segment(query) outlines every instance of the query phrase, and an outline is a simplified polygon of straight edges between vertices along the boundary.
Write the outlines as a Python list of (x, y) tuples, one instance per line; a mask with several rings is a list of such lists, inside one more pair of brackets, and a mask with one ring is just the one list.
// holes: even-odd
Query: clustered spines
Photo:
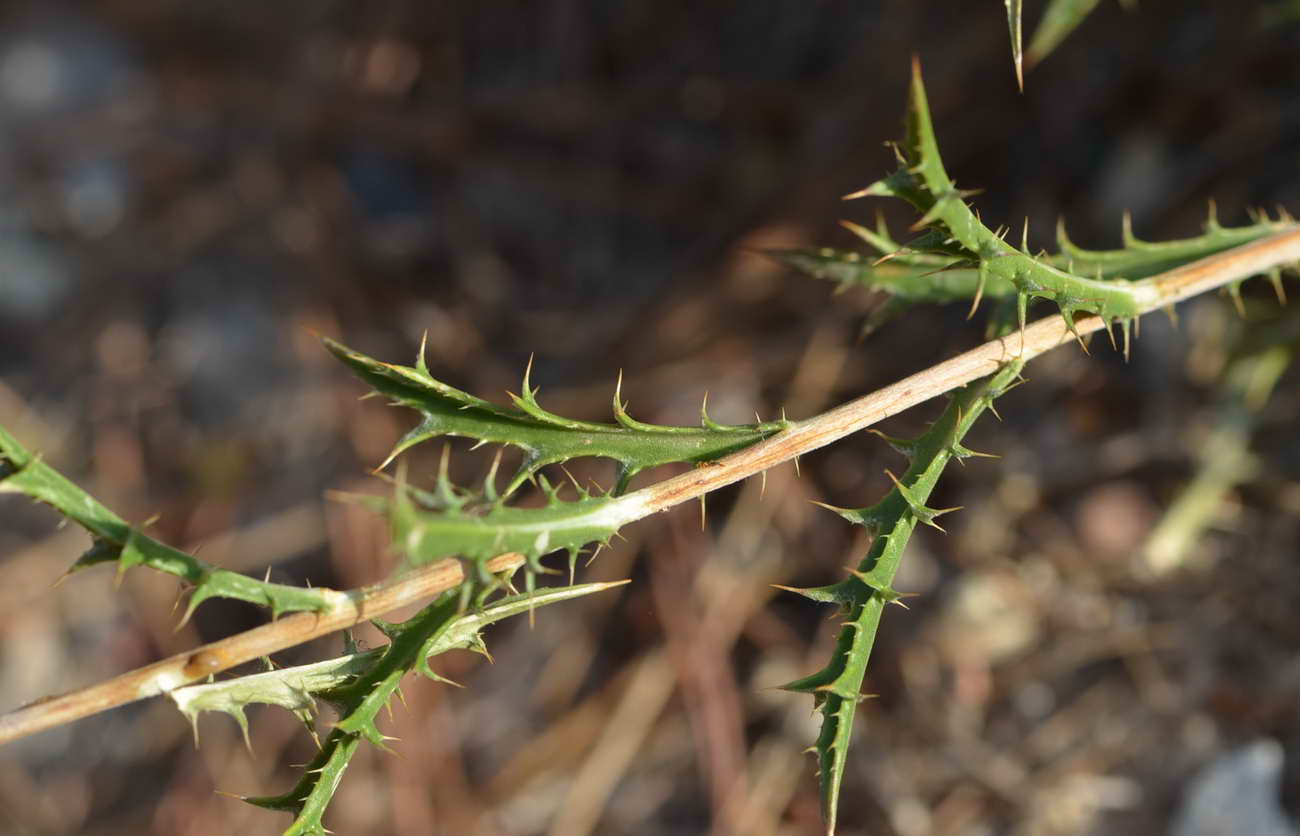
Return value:
[[(287, 833), (325, 833), (320, 817), (360, 740), (385, 748), (391, 738), (379, 731), (377, 713), (390, 704), (406, 671), (442, 680), (427, 662), (439, 644), (486, 651), (477, 629), (494, 620), (610, 586), (601, 584), (540, 591), (534, 582), (544, 555), (567, 550), (571, 567), (586, 544), (608, 542), (624, 521), (610, 494), (586, 489), (569, 476), (576, 498), (568, 498), (536, 468), (570, 458), (545, 445), (525, 446), (524, 478), (531, 478), (546, 501), (540, 508), (509, 508), (494, 484), (500, 457), (495, 458), (480, 492), (465, 490), (451, 483), (445, 449), (431, 488), (424, 490), (408, 485), (403, 468), (396, 473), (393, 499), (366, 498), (364, 503), (390, 516), (398, 548), (420, 558), (426, 528), (451, 529), (449, 552), (467, 557), (466, 582), (440, 598), (424, 614), (402, 624), (379, 623), (392, 643), (365, 667), (313, 689), (284, 685), (275, 697), (263, 699), (256, 693), (232, 691), (248, 685), (243, 679), (193, 688), (225, 688), (225, 703), (181, 702), (195, 690), (177, 688), (171, 693), (191, 721), (201, 709), (226, 711), (247, 737), (246, 703), (273, 700), (311, 723), (316, 697), (335, 704), (342, 716), (297, 785), (282, 796), (246, 799), (258, 805), (292, 812), (297, 817)], [(113, 514), (22, 447), (0, 427), (0, 490), (22, 492), (82, 524), (91, 534), (92, 546), (73, 567), (116, 561), (119, 574), (139, 565), (174, 574), (193, 587), (183, 620), (209, 597), (233, 597), (267, 606), (275, 617), (291, 610), (328, 610), (337, 592), (271, 584), (217, 568), (156, 541)], [(483, 424), (510, 427), (528, 421), (547, 432), (571, 434), (577, 430), (634, 434), (626, 425), (586, 425), (547, 413), (537, 402), (537, 390), (526, 377), (514, 411), (487, 403), (433, 380), (421, 352), (412, 368), (379, 363), (338, 346), (336, 352), (395, 401), (417, 407), (430, 392), (439, 395), (448, 413), (474, 413)], [(791, 426), (784, 418), (773, 423), (717, 429), (659, 428), (638, 430), (637, 437), (655, 436), (659, 455), (674, 461), (683, 449), (694, 455), (717, 455)], [(485, 597), (506, 582), (487, 570), (487, 560), (507, 550), (526, 555), (526, 593), (489, 605)], [(456, 434), (491, 442), (464, 425), (433, 425), (431, 434)], [(619, 460), (639, 468), (654, 462), (653, 455), (626, 456)]]
[(376, 391), (420, 413), (421, 421), (394, 446), (381, 468), (414, 445), (443, 436), (471, 438), (479, 446), (486, 444), (515, 447), (523, 452), (523, 461), (498, 496), (507, 498), (548, 465), (562, 464), (574, 458), (593, 457), (612, 459), (618, 467), (618, 491), (625, 489), (632, 476), (645, 469), (672, 462), (697, 462), (715, 460), (791, 426), (785, 421), (724, 425), (705, 418), (699, 427), (668, 426), (645, 423), (629, 416), (621, 395), (621, 374), (613, 398), (614, 423), (596, 423), (567, 418), (544, 408), (537, 399), (539, 389), (533, 385), (531, 358), (524, 374), (520, 394), (511, 394), (512, 407), (499, 406), (439, 382), (429, 374), (422, 350), (413, 368), (383, 363), (328, 339), (324, 345)]
[[(908, 178), (885, 179), (857, 194), (892, 194), (910, 200), (922, 214), (919, 224), (943, 243), (930, 251), (948, 253), (976, 264), (983, 280), (976, 285), (976, 296), (982, 296), (990, 274), (999, 273), (1019, 290), (1018, 306), (1024, 306), (1028, 297), (1056, 298), (1066, 293), (1082, 301), (1077, 308), (1109, 318), (1131, 315), (1137, 311), (1137, 297), (1117, 286), (1107, 286), (1064, 271), (1036, 257), (1029, 251), (1027, 223), (1022, 233), (1021, 246), (1017, 249), (980, 223), (964, 200), (969, 193), (956, 189), (944, 169), (934, 133), (919, 67), (915, 67), (907, 121), (907, 139), (903, 146)], [(925, 249), (915, 241), (908, 245), (915, 249)]]
[(591, 545), (606, 546), (625, 520), (614, 512), (616, 495), (585, 487), (565, 471), (574, 498), (565, 498), (563, 483), (554, 484), (543, 474), (535, 474), (532, 480), (545, 500), (541, 507), (523, 508), (507, 506), (501, 497), (452, 491), (449, 481), (440, 493), (447, 497), (431, 505), (417, 501), (426, 494), (411, 489), (399, 478), (393, 499), (378, 509), (389, 517), (394, 546), (410, 565), (420, 565), (451, 556), (467, 562), (466, 576), (476, 575), (483, 584), (491, 582), (487, 561), (500, 554), (510, 552), (521, 554), (525, 560), (525, 582), (528, 590), (533, 591), (537, 574), (554, 574), (558, 571), (542, 564), (542, 558), (559, 551), (567, 554), (570, 577), (574, 574), (578, 557)]
[[(959, 190), (947, 176), (940, 156), (919, 68), (915, 67), (903, 142), (894, 146), (901, 167), (892, 174), (845, 197), (890, 196), (904, 199), (917, 209), (920, 219), (912, 228), (921, 232), (904, 246), (892, 241), (883, 226), (876, 234), (848, 222), (844, 226), (880, 255), (870, 266), (855, 255), (826, 250), (773, 252), (774, 256), (799, 270), (845, 285), (852, 282), (883, 291), (891, 297), (863, 326), (864, 336), (914, 303), (970, 300), (969, 317), (986, 297), (1000, 300), (990, 323), (991, 335), (1001, 334), (1012, 309), (1016, 326), (1024, 328), (1031, 299), (1052, 300), (1085, 351), (1086, 344), (1074, 326), (1074, 318), (1082, 313), (1100, 315), (1109, 329), (1120, 323), (1127, 357), (1131, 322), (1158, 299), (1158, 289), (1145, 279), (1200, 258), (1273, 234), (1294, 225), (1294, 220), (1281, 208), (1274, 220), (1266, 212), (1252, 211), (1250, 226), (1227, 228), (1220, 224), (1212, 202), (1200, 237), (1163, 242), (1144, 241), (1134, 234), (1131, 214), (1126, 212), (1121, 226), (1122, 248), (1115, 250), (1086, 250), (1070, 240), (1063, 219), (1058, 219), (1056, 234), (1059, 254), (1031, 253), (1026, 222), (1018, 248), (1006, 242), (1006, 229), (989, 230), (964, 199), (974, 192)], [(1266, 273), (1280, 301), (1286, 299), (1279, 272)]]
[(822, 505), (854, 523), (866, 525), (873, 537), (870, 549), (858, 566), (849, 569), (846, 578), (829, 586), (800, 589), (781, 587), (816, 601), (833, 604), (841, 609), (844, 619), (830, 660), (822, 669), (780, 687), (813, 696), (815, 708), (822, 714), (822, 728), (814, 749), (818, 759), (823, 811), (832, 831), (855, 713), (862, 696), (862, 687), (881, 612), (890, 604), (901, 606), (906, 594), (896, 590), (892, 584), (905, 548), (918, 523), (938, 527), (934, 518), (957, 509), (936, 509), (927, 504), (942, 471), (951, 459), (978, 455), (961, 444), (966, 433), (991, 402), (1018, 383), (1023, 362), (1014, 361), (992, 377), (956, 392), (944, 413), (917, 439), (896, 439), (877, 433), (909, 459), (909, 466), (901, 478), (886, 470), (895, 487), (880, 502), (859, 510)]
[[(192, 725), (203, 711), (227, 713), (242, 729), (246, 723), (245, 708), (254, 703), (272, 704), (291, 710), (312, 727), (318, 700), (328, 702), (341, 716), (302, 773), (297, 784), (283, 795), (242, 798), (249, 803), (296, 816), (287, 833), (324, 833), (323, 814), (356, 749), (363, 740), (387, 752), (394, 738), (381, 732), (377, 721), (380, 711), (390, 710), (393, 697), (401, 698), (400, 684), (405, 674), (412, 672), (438, 682), (456, 685), (433, 670), (428, 660), (453, 648), (487, 653), (481, 634), (483, 627), (511, 616), (621, 585), (617, 583), (596, 583), (539, 591), (534, 596), (514, 594), (469, 611), (462, 608), (456, 589), (445, 593), (410, 619), (396, 623), (376, 619), (375, 624), (391, 643), (380, 649), (361, 652), (345, 637), (346, 656), (302, 666), (275, 670), (238, 679), (176, 689), (169, 694)], [(496, 589), (505, 581), (496, 578)]]
[(330, 799), (360, 742), (358, 736), (341, 736), (336, 740), (332, 734), (317, 755), (305, 768), (303, 777), (294, 788), (279, 796), (238, 796), (245, 802), (268, 810), (292, 813), (296, 819), (284, 832), (285, 836), (325, 836), (331, 832), (323, 826), (323, 816)]

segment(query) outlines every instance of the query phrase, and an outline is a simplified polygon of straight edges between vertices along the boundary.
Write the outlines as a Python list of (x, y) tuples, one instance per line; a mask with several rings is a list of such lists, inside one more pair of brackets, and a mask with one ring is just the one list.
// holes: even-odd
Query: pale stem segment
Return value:
[[(338, 592), (336, 604), (328, 612), (296, 612), (257, 628), (167, 658), (103, 682), (68, 694), (45, 698), (0, 716), (0, 744), (80, 719), (138, 700), (166, 693), (178, 687), (202, 681), (209, 676), (382, 615), (407, 604), (437, 595), (458, 586), (465, 580), (459, 560), (449, 559), (406, 573), (387, 582), (347, 592)], [(486, 563), (488, 571), (499, 573), (518, 569), (525, 563), (522, 555), (511, 553), (495, 557)]]
[[(619, 498), (607, 511), (622, 523), (640, 519), (761, 472), (836, 441), (923, 402), (991, 374), (1013, 358), (1027, 360), (1108, 326), (1097, 315), (1075, 319), (1073, 331), (1059, 313), (810, 419), (729, 456)], [(262, 627), (169, 658), (77, 692), (42, 700), (0, 717), (0, 744), (190, 683), (235, 666), (379, 615), (416, 600), (459, 586), (463, 579), (460, 563), (448, 559), (384, 584), (344, 594), (331, 612), (292, 614)], [(1145, 314), (1271, 269), (1300, 262), (1300, 229), (1294, 229), (1193, 262), (1146, 280), (1158, 290), (1151, 302), (1138, 313)], [(523, 566), (522, 556), (510, 553), (490, 560), (487, 567), (495, 573)]]
[[(1075, 320), (1073, 332), (1060, 314), (1039, 320), (1024, 329), (985, 344), (883, 388), (807, 420), (796, 422), (793, 427), (713, 463), (629, 494), (624, 499), (642, 517), (698, 497), (829, 444), (905, 410), (992, 373), (1014, 357), (1029, 360), (1052, 349), (1107, 327), (1104, 319), (1091, 315)], [(1165, 272), (1148, 280), (1156, 289), (1155, 299), (1138, 313), (1150, 313), (1208, 291), (1281, 266), (1300, 262), (1300, 229), (1292, 229)]]

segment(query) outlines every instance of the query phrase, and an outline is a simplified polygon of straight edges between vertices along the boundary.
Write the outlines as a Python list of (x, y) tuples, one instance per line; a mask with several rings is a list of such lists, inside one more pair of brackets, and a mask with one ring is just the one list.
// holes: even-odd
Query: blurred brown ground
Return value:
[[(992, 223), (1031, 221), (1031, 241), (1047, 247), (1058, 213), (1081, 245), (1116, 246), (1125, 207), (1145, 239), (1194, 235), (1212, 196), (1225, 223), (1244, 223), (1246, 207), (1300, 206), (1300, 27), (1258, 27), (1258, 4), (1108, 3), (1015, 93), (1001, 4), (922, 2), (723, 3), (31, 2), (0, 5), (0, 422), (124, 515), (218, 563), (279, 580), (347, 587), (378, 579), (392, 564), (375, 521), (322, 495), (358, 486), (412, 419), (373, 400), (320, 350), (314, 334), (328, 334), (385, 359), (408, 361), (426, 331), (433, 373), (484, 398), (515, 388), (529, 354), (549, 409), (604, 420), (618, 370), (636, 418), (691, 424), (706, 390), (715, 419), (809, 415), (976, 344), (981, 330), (957, 309), (917, 311), (857, 345), (856, 326), (876, 300), (788, 274), (749, 252), (769, 245), (852, 244), (835, 219), (871, 220), (878, 207), (838, 198), (890, 170), (911, 53), (921, 56), (948, 168)], [(1258, 422), (1259, 477), (1228, 496), (1216, 525), (1175, 574), (1152, 580), (1137, 551), (1193, 467), (1233, 314), (1223, 300), (1185, 305), (1179, 329), (1152, 318), (1127, 365), (1107, 348), (1049, 355), (969, 443), (1003, 457), (952, 469), (940, 488), (949, 534), (918, 533), (898, 586), (922, 594), (884, 620), (841, 803), (844, 834), (1147, 834), (1164, 832), (1195, 771), (1248, 740), (1276, 739), (1288, 757), (1279, 804), (1300, 810), (1299, 377), (1291, 371)], [(389, 726), (399, 757), (363, 752), (348, 772), (327, 820), (338, 834), (796, 834), (820, 832), (807, 698), (770, 690), (823, 662), (834, 627), (827, 611), (769, 587), (832, 582), (866, 547), (855, 531), (807, 500), (861, 507), (883, 495), (898, 457), (865, 435), (770, 473), (764, 497), (755, 482), (710, 497), (705, 531), (693, 506), (631, 527), (582, 577), (634, 579), (628, 587), (492, 630), (494, 664), (460, 653), (436, 666), (464, 690), (412, 681)], [(275, 834), (288, 820), (213, 793), (281, 792), (313, 744), (286, 711), (254, 712), (251, 756), (226, 717), (203, 720), (201, 749), (170, 704), (154, 700), (10, 745), (0, 759), (0, 833)], [(0, 708), (76, 687), (259, 622), (261, 614), (237, 604), (206, 603), (193, 624), (175, 632), (175, 583), (133, 571), (118, 590), (105, 568), (50, 586), (86, 543), (44, 510), (10, 498), (0, 502)], [(928, 404), (884, 427), (901, 435), (935, 414)], [(284, 656), (284, 662), (338, 652), (337, 636)], [(1260, 282), (1246, 293), (1259, 318), (1277, 317)], [(489, 459), (465, 453), (457, 472), (469, 480)], [(910, 219), (897, 206), (879, 206), (900, 230)]]

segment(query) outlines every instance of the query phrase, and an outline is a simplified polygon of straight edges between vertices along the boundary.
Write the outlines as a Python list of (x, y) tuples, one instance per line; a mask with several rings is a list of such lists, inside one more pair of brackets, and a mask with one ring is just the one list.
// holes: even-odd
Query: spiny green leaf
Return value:
[[(897, 250), (897, 260), (915, 276), (924, 262), (921, 257), (942, 261), (942, 271), (958, 273), (961, 284), (942, 285), (947, 279), (934, 279), (937, 293), (953, 294), (956, 287), (974, 288), (973, 296), (1005, 294), (1007, 285), (1014, 289), (1017, 323), (1023, 326), (1029, 301), (1037, 297), (1053, 301), (1070, 324), (1075, 313), (1093, 313), (1110, 322), (1128, 323), (1156, 305), (1162, 292), (1153, 276), (1174, 267), (1294, 225), (1284, 213), (1276, 223), (1264, 216), (1251, 227), (1225, 230), (1212, 216), (1202, 237), (1158, 244), (1140, 241), (1132, 234), (1130, 221), (1125, 220), (1123, 248), (1115, 251), (1088, 251), (1074, 245), (1059, 227), (1057, 236), (1063, 252), (1054, 257), (1029, 252), (1027, 222), (1018, 247), (1006, 241), (1006, 232), (988, 229), (965, 202), (966, 193), (956, 188), (942, 164), (919, 65), (915, 63), (903, 138), (899, 151), (901, 169), (848, 197), (893, 196), (909, 201), (920, 213), (924, 232)], [(836, 271), (843, 281), (843, 266), (826, 264), (834, 258), (825, 256), (812, 269), (825, 273)], [(874, 247), (889, 239), (886, 234), (876, 233), (870, 242)], [(810, 267), (806, 256), (794, 262), (805, 269)], [(961, 274), (961, 270), (975, 271), (975, 279)]]
[(938, 512), (924, 506), (945, 467), (961, 448), (962, 438), (993, 399), (1009, 387), (1019, 374), (1022, 363), (1017, 360), (991, 377), (970, 385), (956, 393), (942, 416), (911, 446), (912, 464), (881, 503), (856, 511), (834, 508), (848, 519), (869, 524), (876, 535), (868, 554), (844, 582), (812, 590), (792, 590), (813, 598), (849, 608), (828, 665), (816, 672), (782, 687), (812, 695), (823, 725), (814, 748), (818, 761), (823, 811), (830, 832), (834, 831), (841, 788), (856, 709), (883, 607), (901, 597), (891, 586), (904, 551), (918, 521), (931, 523)]
[(251, 704), (263, 704), (279, 706), (302, 716), (313, 716), (316, 711), (316, 693), (340, 687), (368, 669), (383, 651), (373, 650), (344, 656), (315, 663), (248, 675), (224, 681), (186, 686), (168, 692), (180, 711), (195, 725), (201, 712), (217, 712), (235, 715)]
[[(875, 313), (864, 330), (869, 332), (918, 303), (970, 302), (980, 298), (1004, 302), (1014, 298), (1018, 288), (1010, 281), (968, 264), (966, 260), (915, 252), (889, 241), (897, 249), (881, 251), (892, 258), (884, 260), (854, 252), (827, 248), (765, 251), (771, 257), (812, 277), (834, 281), (842, 288), (855, 285), (885, 293), (898, 302)], [(1038, 257), (1059, 270), (1106, 280), (1118, 278), (1140, 279), (1170, 270), (1207, 256), (1280, 232), (1295, 224), (1285, 215), (1276, 220), (1263, 217), (1256, 223), (1234, 228), (1220, 226), (1211, 216), (1203, 235), (1164, 242), (1139, 241), (1128, 232), (1126, 247), (1112, 250), (1090, 250), (1078, 246), (1069, 238), (1063, 221), (1057, 224), (1058, 253)], [(1281, 281), (1270, 278), (1276, 289)]]
[[(915, 64), (902, 154), (904, 169), (852, 196), (895, 195), (910, 201), (930, 221), (931, 251), (962, 256), (974, 267), (1013, 283), (1022, 296), (1078, 299), (1082, 309), (1113, 319), (1131, 319), (1148, 297), (1154, 299), (1154, 289), (1116, 280), (1103, 282), (1071, 275), (1013, 246), (977, 219), (945, 171), (933, 127), (919, 66)], [(921, 248), (915, 240), (908, 245), (915, 250)]]
[[(411, 565), (421, 565), (453, 555), (482, 563), (502, 553), (517, 552), (528, 557), (530, 567), (537, 569), (537, 559), (557, 551), (569, 551), (572, 555), (591, 543), (607, 543), (622, 525), (637, 518), (638, 508), (619, 497), (586, 494), (580, 490), (576, 499), (565, 500), (549, 490), (546, 506), (534, 508), (509, 507), (497, 502), (486, 506), (429, 510), (422, 508), (399, 487), (388, 513), (394, 545)], [(542, 485), (550, 487), (543, 477), (538, 477)]]
[(1255, 223), (1239, 227), (1223, 227), (1218, 222), (1211, 203), (1211, 211), (1202, 235), (1163, 242), (1140, 241), (1132, 233), (1130, 217), (1125, 213), (1122, 229), (1124, 247), (1112, 250), (1091, 250), (1079, 247), (1070, 240), (1063, 221), (1058, 223), (1057, 232), (1058, 254), (1048, 258), (1059, 268), (1084, 275), (1093, 275), (1107, 280), (1123, 277), (1138, 279), (1149, 277), (1200, 259), (1277, 233), (1294, 226), (1294, 221), (1284, 214), (1273, 220), (1261, 214)]
[[(957, 266), (963, 262), (947, 258), (921, 258), (902, 255), (898, 258), (874, 263), (855, 252), (824, 248), (767, 251), (769, 255), (783, 263), (815, 278), (832, 280), (843, 286), (855, 285), (877, 290), (910, 303), (944, 303), (971, 299), (975, 294), (979, 280), (978, 268)], [(997, 284), (985, 288), (984, 295), (994, 298), (1012, 295), (1015, 290), (1013, 285), (999, 278)]]
[(1022, 298), (1042, 297), (1102, 316), (1107, 319), (1133, 319), (1144, 304), (1153, 303), (1159, 294), (1153, 286), (1116, 278), (1106, 282), (1072, 274), (1034, 255), (1005, 241), (1003, 236), (986, 227), (971, 210), (947, 174), (940, 156), (919, 65), (915, 63), (901, 152), (903, 167), (892, 175), (850, 196), (891, 195), (910, 201), (928, 223), (927, 235), (908, 243), (909, 248), (962, 259), (989, 278), (998, 277), (1014, 285)]
[(324, 836), (329, 832), (323, 825), (323, 815), (352, 757), (361, 743), (361, 737), (337, 732), (331, 734), (317, 754), (304, 768), (304, 778), (290, 791), (278, 796), (243, 796), (242, 801), (267, 809), (295, 814), (294, 822), (284, 831), (284, 836)]
[(452, 649), (482, 650), (481, 629), (505, 618), (619, 586), (624, 582), (587, 584), (539, 591), (531, 595), (511, 595), (472, 613), (459, 610), (459, 596), (454, 590), (444, 594), (407, 621), (386, 631), (394, 638), (387, 647), (324, 662), (263, 673), (221, 683), (190, 686), (173, 691), (170, 696), (192, 723), (202, 711), (221, 711), (241, 722), (246, 705), (257, 703), (280, 705), (304, 717), (314, 712), (317, 697), (328, 700), (339, 709), (340, 719), (293, 788), (281, 795), (242, 799), (259, 807), (292, 813), (296, 817), (286, 834), (324, 834), (323, 814), (362, 738), (384, 749), (389, 738), (380, 732), (376, 722), (379, 711), (390, 702), (405, 674), (414, 670), (436, 679), (426, 660)]
[[(382, 647), (309, 664), (271, 670), (214, 683), (185, 686), (167, 692), (180, 711), (192, 722), (203, 712), (231, 713), (253, 704), (275, 705), (299, 713), (314, 713), (315, 695), (340, 689), (370, 668), (384, 652)], [(533, 611), (554, 603), (570, 600), (623, 585), (626, 581), (594, 583), (540, 590), (532, 595), (515, 594), (489, 603), (480, 610), (463, 612), (428, 644), (426, 659), (454, 649), (479, 650), (483, 628), (509, 617)], [(398, 626), (419, 626), (404, 622)]]
[(621, 473), (616, 491), (621, 493), (630, 478), (641, 470), (671, 462), (707, 462), (748, 446), (790, 426), (784, 421), (728, 426), (706, 421), (702, 427), (661, 426), (642, 423), (629, 417), (616, 389), (614, 400), (615, 424), (597, 423), (569, 419), (547, 411), (536, 401), (536, 391), (525, 378), (522, 394), (513, 396), (515, 409), (503, 407), (465, 393), (431, 377), (422, 358), (412, 367), (383, 363), (326, 338), (325, 346), (369, 385), (400, 404), (418, 410), (423, 420), (395, 446), (388, 461), (413, 445), (441, 436), (461, 436), (487, 443), (510, 445), (525, 451), (525, 460), (502, 494), (508, 495), (544, 466), (581, 457), (604, 457), (618, 462)]
[(83, 527), (91, 534), (92, 546), (68, 569), (70, 573), (104, 562), (118, 562), (119, 572), (142, 565), (177, 577), (195, 587), (186, 614), (186, 619), (202, 601), (214, 597), (233, 598), (268, 607), (276, 614), (292, 611), (326, 611), (333, 605), (331, 599), (339, 593), (323, 589), (310, 589), (262, 581), (220, 568), (157, 541), (127, 523), (53, 468), (25, 449), (4, 428), (0, 426), (0, 492), (19, 493), (46, 504)]

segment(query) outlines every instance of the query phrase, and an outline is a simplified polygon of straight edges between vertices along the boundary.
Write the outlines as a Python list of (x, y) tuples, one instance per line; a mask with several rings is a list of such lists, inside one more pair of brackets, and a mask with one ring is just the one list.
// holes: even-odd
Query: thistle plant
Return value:
[[(487, 652), (483, 628), (615, 585), (575, 583), (580, 558), (613, 545), (621, 529), (849, 436), (907, 408), (947, 394), (944, 412), (916, 438), (881, 437), (907, 459), (882, 500), (864, 508), (825, 507), (855, 526), (863, 526), (872, 539), (866, 554), (836, 584), (789, 590), (835, 607), (842, 624), (825, 666), (783, 687), (810, 696), (820, 717), (820, 732), (813, 743), (827, 832), (833, 832), (879, 619), (905, 596), (893, 586), (910, 539), (919, 525), (940, 528), (956, 509), (931, 506), (931, 496), (951, 460), (985, 455), (963, 445), (966, 435), (1040, 353), (1076, 343), (1086, 349), (1091, 334), (1106, 329), (1116, 349), (1127, 353), (1141, 316), (1216, 288), (1235, 289), (1240, 282), (1262, 274), (1284, 295), (1280, 269), (1300, 260), (1300, 230), (1285, 215), (1238, 228), (1221, 227), (1212, 213), (1201, 237), (1153, 244), (1134, 239), (1126, 222), (1122, 248), (1100, 252), (1076, 247), (1061, 228), (1058, 253), (1031, 252), (1027, 233), (988, 226), (944, 168), (919, 66), (913, 68), (904, 137), (895, 149), (898, 169), (849, 197), (902, 198), (919, 216), (903, 242), (883, 227), (850, 226), (871, 251), (781, 250), (772, 254), (785, 263), (845, 285), (862, 285), (888, 295), (890, 301), (868, 322), (869, 331), (913, 305), (958, 302), (991, 310), (988, 342), (908, 378), (812, 417), (728, 425), (715, 422), (702, 404), (698, 426), (661, 426), (636, 420), (614, 384), (611, 420), (594, 423), (546, 410), (528, 372), (508, 405), (466, 393), (433, 377), (423, 349), (410, 366), (377, 360), (329, 339), (323, 345), (375, 393), (414, 413), (411, 428), (381, 466), (397, 465), (386, 497), (356, 499), (387, 520), (391, 550), (403, 560), (398, 575), (371, 587), (345, 591), (298, 588), (227, 572), (150, 537), (141, 526), (129, 525), (0, 428), (0, 491), (24, 495), (51, 508), (85, 529), (92, 544), (68, 571), (112, 563), (119, 574), (140, 566), (175, 576), (191, 589), (182, 620), (209, 598), (233, 598), (268, 608), (274, 620), (266, 625), (72, 694), (42, 699), (0, 718), (0, 743), (144, 697), (167, 695), (190, 720), (207, 711), (226, 713), (247, 732), (246, 708), (257, 703), (296, 712), (320, 744), (297, 784), (275, 796), (248, 797), (247, 801), (294, 817), (285, 833), (325, 833), (325, 811), (348, 766), (362, 745), (389, 748), (381, 714), (409, 672), (438, 680), (429, 660), (455, 647)], [(517, 470), (502, 475), (496, 463), (471, 487), (454, 483), (445, 457), (429, 488), (403, 468), (403, 453), (449, 436), (516, 451), (523, 455)], [(215, 675), (272, 653), (369, 619), (390, 641), (384, 648), (362, 651), (345, 638), (341, 657), (220, 680)], [(581, 484), (563, 469), (576, 458), (599, 457), (614, 462), (616, 474), (610, 485)], [(666, 463), (692, 466), (684, 473), (632, 489), (632, 478)], [(396, 624), (381, 619), (409, 602), (433, 599), (418, 613)], [(1071, 14), (1075, 23), (1093, 4), (1055, 2), (1048, 16)], [(1007, 2), (1017, 63), (1020, 62), (1019, 3)], [(317, 728), (320, 702), (333, 706), (339, 717), (328, 730)], [(567, 575), (557, 585), (538, 584), (543, 574), (566, 574), (552, 563), (557, 554), (567, 561)], [(1046, 300), (1055, 310), (1030, 323), (1031, 304)], [(1040, 57), (1049, 49), (1052, 35), (1029, 53)], [(532, 485), (542, 504), (521, 501)]]

